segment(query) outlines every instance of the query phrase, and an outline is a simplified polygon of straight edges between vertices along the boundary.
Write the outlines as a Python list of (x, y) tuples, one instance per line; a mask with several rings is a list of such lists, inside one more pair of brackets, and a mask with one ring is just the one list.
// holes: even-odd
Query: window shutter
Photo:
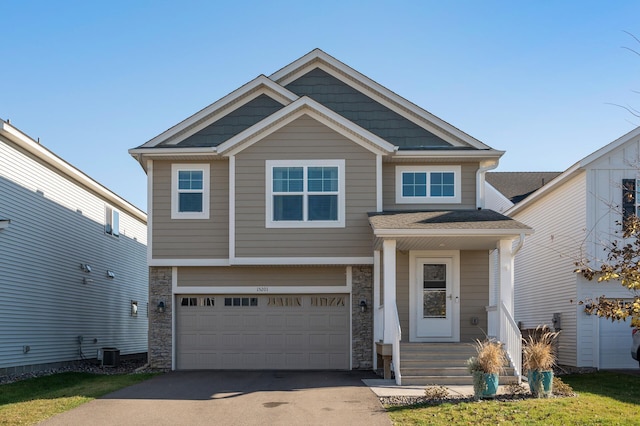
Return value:
[(623, 184), (622, 193), (623, 220), (623, 222), (627, 220), (630, 216), (636, 214), (635, 206), (636, 206), (636, 179), (623, 179), (622, 184)]

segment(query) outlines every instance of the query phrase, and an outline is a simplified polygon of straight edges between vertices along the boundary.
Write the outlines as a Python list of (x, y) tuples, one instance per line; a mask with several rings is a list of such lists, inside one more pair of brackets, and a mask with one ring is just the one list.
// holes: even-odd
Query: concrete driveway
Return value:
[(390, 420), (375, 394), (361, 382), (361, 378), (374, 378), (373, 374), (365, 372), (285, 372), (275, 371), (241, 372), (204, 371), (200, 372), (172, 372), (120, 390), (45, 421), (43, 425), (89, 425), (93, 426), (134, 424), (141, 425), (371, 425), (391, 425)]

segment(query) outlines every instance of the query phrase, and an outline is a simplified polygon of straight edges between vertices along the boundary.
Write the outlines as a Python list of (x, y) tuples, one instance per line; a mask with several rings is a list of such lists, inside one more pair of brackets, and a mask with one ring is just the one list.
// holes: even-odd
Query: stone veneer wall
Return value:
[[(172, 267), (150, 267), (149, 274), (149, 313), (148, 358), (149, 366), (153, 368), (170, 369), (172, 366), (172, 307), (173, 303), (172, 292)], [(159, 301), (163, 301), (165, 305), (165, 310), (161, 313), (157, 311)]]
[[(373, 369), (373, 270), (372, 266), (353, 266), (352, 272), (352, 369)], [(367, 304), (367, 308), (365, 312), (361, 312), (360, 303), (364, 298)]]

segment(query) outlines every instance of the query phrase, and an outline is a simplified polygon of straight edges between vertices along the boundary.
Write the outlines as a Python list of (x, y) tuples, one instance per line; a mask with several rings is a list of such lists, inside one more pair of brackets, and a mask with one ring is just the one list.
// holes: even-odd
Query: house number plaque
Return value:
[(257, 287), (256, 290), (257, 292), (262, 293), (269, 292), (269, 287)]

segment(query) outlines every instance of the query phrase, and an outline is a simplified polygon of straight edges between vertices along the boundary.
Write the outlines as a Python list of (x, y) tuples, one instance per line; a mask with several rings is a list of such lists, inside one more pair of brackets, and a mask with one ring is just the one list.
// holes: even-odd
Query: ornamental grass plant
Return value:
[(527, 338), (523, 338), (524, 369), (528, 371), (548, 371), (552, 369), (556, 362), (556, 357), (554, 347), (554, 342), (560, 332), (558, 331), (551, 331), (549, 327), (545, 325), (537, 327), (534, 333), (530, 334)]

